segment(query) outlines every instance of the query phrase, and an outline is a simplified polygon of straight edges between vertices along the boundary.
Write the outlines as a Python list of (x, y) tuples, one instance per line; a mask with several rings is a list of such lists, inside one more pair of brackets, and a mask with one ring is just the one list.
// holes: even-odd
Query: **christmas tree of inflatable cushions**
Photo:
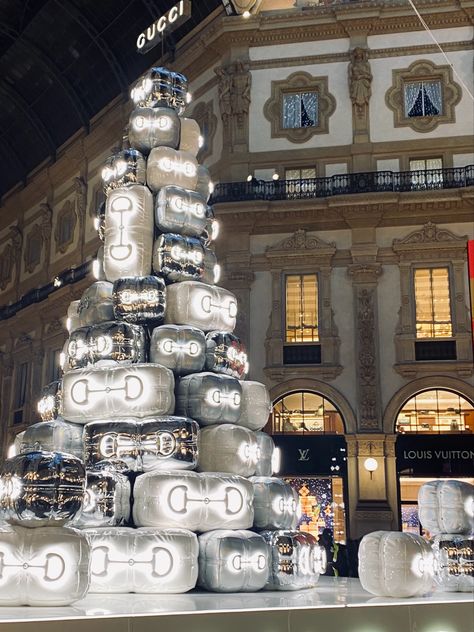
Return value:
[(43, 421), (29, 427), (17, 441), (18, 454), (3, 463), (0, 479), (0, 507), (4, 525), (0, 530), (0, 605), (67, 605), (92, 592), (181, 593), (197, 587), (219, 592), (301, 589), (314, 586), (325, 566), (324, 553), (312, 535), (296, 531), (299, 507), (297, 492), (282, 480), (272, 477), (273, 440), (262, 431), (271, 409), (266, 386), (246, 379), (248, 368), (246, 350), (234, 332), (238, 302), (232, 292), (217, 286), (219, 269), (211, 244), (217, 233), (217, 223), (209, 205), (210, 181), (208, 170), (195, 159), (200, 147), (200, 130), (195, 120), (183, 116), (188, 99), (187, 80), (182, 74), (154, 67), (139, 80), (131, 94), (135, 106), (128, 124), (128, 146), (108, 159), (102, 173), (107, 200), (98, 214), (98, 231), (103, 243), (97, 280), (68, 308), (68, 339), (64, 348), (63, 379), (46, 387), (38, 406)]

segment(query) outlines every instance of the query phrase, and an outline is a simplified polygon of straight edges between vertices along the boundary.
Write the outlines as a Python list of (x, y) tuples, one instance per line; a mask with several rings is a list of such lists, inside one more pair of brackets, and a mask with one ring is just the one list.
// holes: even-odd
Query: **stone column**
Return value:
[(352, 278), (354, 294), (355, 320), (355, 344), (357, 395), (357, 418), (359, 430), (373, 432), (381, 429), (382, 420), (379, 371), (380, 367), (378, 349), (377, 294), (377, 281), (382, 272), (382, 265), (375, 263), (357, 263), (349, 266), (348, 273)]
[(12, 394), (13, 361), (11, 353), (1, 353), (0, 357), (1, 379), (0, 421), (0, 461), (6, 456), (6, 452), (9, 446), (9, 440), (10, 406)]

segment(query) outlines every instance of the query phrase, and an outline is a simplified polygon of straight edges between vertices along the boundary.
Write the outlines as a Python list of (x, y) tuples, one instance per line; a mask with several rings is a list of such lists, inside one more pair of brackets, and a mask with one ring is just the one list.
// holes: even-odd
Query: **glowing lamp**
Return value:
[(91, 529), (86, 531), (91, 547), (91, 580), (90, 593), (150, 593), (154, 594), (171, 593), (183, 593), (195, 587), (198, 573), (198, 542), (195, 534), (185, 529), (119, 528)]
[(81, 461), (72, 455), (58, 452), (46, 452), (36, 451), (16, 456), (4, 462), (0, 470), (0, 507), (6, 521), (12, 524), (21, 524), (28, 527), (61, 526), (70, 521), (81, 511), (85, 484), (85, 471)]
[(65, 374), (63, 380), (63, 417), (70, 421), (83, 424), (98, 419), (110, 420), (122, 417), (136, 417), (141, 418), (154, 415), (166, 415), (174, 410), (174, 377), (170, 370), (160, 365), (145, 363), (138, 363), (133, 365), (99, 366), (71, 371)]
[(411, 597), (420, 596), (428, 592), (432, 589), (434, 574), (433, 552), (428, 542), (416, 534), (384, 531), (377, 531), (364, 536), (361, 541), (359, 549), (359, 576), (362, 587), (370, 593), (377, 596), (394, 597)]
[(155, 273), (164, 277), (167, 282), (174, 282), (190, 280), (202, 281), (206, 283), (216, 283), (217, 264), (214, 252), (206, 247), (199, 239), (192, 237), (187, 237), (171, 233), (161, 235), (155, 242), (153, 256), (153, 269)]
[(268, 590), (291, 591), (316, 587), (320, 575), (326, 571), (326, 558), (325, 549), (318, 545), (316, 538), (310, 533), (288, 530), (265, 530), (260, 533), (269, 546), (271, 553), (269, 579), (265, 587)]
[(53, 420), (33, 424), (26, 429), (23, 436), (21, 448), (21, 453), (26, 453), (36, 451), (40, 451), (51, 452), (56, 451), (71, 454), (79, 459), (83, 459), (83, 445), (82, 441), (83, 427), (80, 425), (67, 422), (61, 418), (56, 418)]
[(130, 483), (125, 475), (104, 464), (98, 464), (96, 468), (86, 472), (86, 484), (83, 507), (81, 513), (74, 519), (73, 526), (81, 528), (102, 527), (119, 526), (128, 522), (130, 515), (131, 490)]
[(266, 585), (269, 575), (270, 550), (267, 544), (261, 536), (252, 532), (244, 530), (217, 530), (199, 535), (199, 568), (198, 587), (215, 592), (254, 592), (260, 590)]
[(232, 377), (205, 372), (185, 376), (178, 379), (176, 391), (176, 412), (197, 420), (200, 424), (205, 426), (222, 423), (236, 423), (240, 415), (241, 387), (239, 381)]
[(254, 527), (258, 529), (268, 529), (272, 530), (281, 529), (287, 529), (292, 530), (296, 528), (301, 512), (298, 493), (291, 486), (280, 479), (271, 477), (257, 477), (253, 476), (250, 479), (254, 486)]
[(164, 186), (159, 192), (156, 197), (155, 212), (155, 219), (157, 227), (164, 233), (179, 233), (186, 236), (202, 237), (208, 229), (214, 217), (211, 207), (208, 206), (204, 198), (199, 195), (198, 193), (174, 186)]
[(446, 534), (434, 536), (433, 547), (435, 562), (435, 580), (439, 591), (446, 592), (472, 592), (474, 589), (474, 535)]
[(113, 307), (115, 318), (121, 320), (132, 323), (149, 323), (158, 324), (163, 321), (166, 303), (166, 288), (163, 278), (150, 275), (142, 277), (127, 277), (121, 278), (115, 281), (113, 287)]
[(259, 449), (257, 441), (254, 435), (250, 430), (231, 424), (226, 424), (202, 428), (199, 437), (199, 450), (198, 471), (221, 472), (236, 474), (246, 477), (251, 476), (255, 473), (256, 466), (259, 456)]
[(194, 326), (206, 332), (217, 330), (231, 333), (235, 327), (237, 312), (237, 298), (230, 292), (222, 288), (208, 285), (195, 281), (185, 281), (180, 283), (167, 286), (167, 307), (165, 317), (165, 323)]
[(135, 481), (133, 515), (136, 526), (150, 526), (159, 528), (180, 527), (196, 532), (205, 532), (220, 528), (241, 529), (249, 528), (253, 521), (253, 485), (247, 480), (239, 476), (214, 473), (198, 473), (186, 471), (179, 472), (149, 472), (138, 477)]
[(454, 480), (439, 480), (426, 483), (420, 487), (418, 494), (418, 511), (421, 524), (432, 534), (448, 533), (455, 534), (469, 534), (474, 533), (474, 486), (467, 482)]
[(129, 120), (129, 141), (132, 146), (145, 154), (149, 153), (152, 148), (159, 146), (164, 146), (176, 149), (179, 143), (181, 123), (177, 114), (174, 109), (161, 107), (154, 108), (148, 107), (138, 107), (132, 111)]
[(86, 289), (82, 295), (77, 308), (77, 312), (79, 317), (79, 326), (85, 326), (113, 320), (114, 319), (112, 295), (113, 287), (112, 283), (105, 281), (97, 281)]
[(206, 334), (206, 370), (231, 376), (240, 379), (245, 379), (249, 368), (247, 355), (245, 347), (237, 336), (227, 332), (213, 331)]
[(252, 430), (261, 430), (267, 423), (271, 410), (271, 402), (268, 390), (264, 384), (254, 381), (241, 381), (242, 393), (242, 401), (240, 418), (237, 423)]
[(167, 367), (173, 371), (175, 375), (184, 375), (199, 372), (203, 370), (205, 359), (205, 337), (202, 331), (194, 327), (174, 325), (163, 325), (153, 329), (150, 344), (150, 360)]
[(188, 418), (172, 416), (162, 416), (140, 420), (128, 419), (112, 421), (96, 421), (86, 424), (84, 431), (84, 456), (86, 467), (91, 468), (105, 461), (116, 460), (124, 463), (129, 471), (182, 470), (194, 469), (197, 465), (199, 428), (196, 422)]
[(114, 189), (135, 184), (144, 185), (146, 181), (146, 161), (143, 155), (138, 151), (134, 149), (126, 149), (109, 157), (106, 161), (101, 173), (105, 193), (108, 194)]
[(181, 118), (181, 135), (179, 145), (179, 150), (188, 152), (195, 156), (197, 155), (201, 146), (202, 137), (200, 133), (199, 124), (194, 119), (188, 118)]
[(363, 465), (365, 470), (369, 472), (370, 474), (370, 478), (372, 479), (373, 472), (375, 472), (378, 468), (378, 462), (375, 458), (371, 457), (367, 457), (364, 461)]
[(144, 276), (150, 274), (153, 243), (153, 197), (147, 186), (131, 185), (131, 186), (118, 188), (111, 192), (107, 199), (105, 225), (104, 252), (104, 270), (107, 279), (112, 282), (121, 277), (132, 276)]
[(161, 106), (174, 108), (179, 115), (183, 112), (187, 104), (188, 84), (186, 77), (180, 73), (174, 72), (162, 67), (154, 67), (147, 71), (137, 82), (131, 92), (132, 101), (138, 106), (155, 108)]
[(167, 147), (156, 147), (150, 152), (147, 164), (147, 184), (154, 193), (158, 192), (161, 188), (167, 185), (173, 185), (197, 191), (198, 179), (198, 164), (196, 159), (191, 153), (172, 149)]
[(0, 606), (67, 606), (85, 597), (89, 586), (89, 561), (90, 549), (86, 536), (72, 529), (57, 527), (30, 529), (18, 527), (0, 528), (0, 558), (1, 562), (0, 585)]

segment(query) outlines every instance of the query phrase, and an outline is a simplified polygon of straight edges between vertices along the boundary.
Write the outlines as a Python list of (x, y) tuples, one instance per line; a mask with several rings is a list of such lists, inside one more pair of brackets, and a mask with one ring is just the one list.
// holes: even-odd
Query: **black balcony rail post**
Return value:
[(474, 186), (474, 164), (464, 167), (446, 168), (399, 172), (383, 171), (337, 174), (332, 176), (304, 179), (274, 180), (266, 181), (253, 178), (249, 181), (224, 183), (217, 184), (211, 199), (210, 204), (251, 200), (278, 200), (309, 199), (319, 197), (377, 192), (406, 192), (458, 188)]

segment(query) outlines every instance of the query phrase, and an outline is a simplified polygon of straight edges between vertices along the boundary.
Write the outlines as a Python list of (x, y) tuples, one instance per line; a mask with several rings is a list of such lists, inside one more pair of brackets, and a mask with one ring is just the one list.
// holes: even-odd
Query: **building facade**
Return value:
[[(468, 3), (434, 0), (418, 3), (436, 43), (406, 1), (321, 3), (265, 0), (250, 4), (251, 16), (240, 15), (245, 3), (233, 3), (239, 11), (232, 16), (219, 9), (177, 47), (173, 68), (189, 76), (193, 98), (187, 114), (196, 118), (206, 139), (200, 157), (211, 171), (216, 187), (211, 201), (222, 228), (216, 251), (225, 271), (221, 284), (235, 292), (240, 306), (237, 333), (250, 349), (250, 378), (267, 383), (275, 407), (267, 427), (282, 452), (280, 475), (293, 480), (301, 495), (304, 512), (302, 528), (316, 531), (329, 525), (342, 542), (378, 528), (416, 530), (416, 491), (421, 482), (432, 476), (471, 477), (474, 466), (474, 384), (466, 241), (474, 238), (474, 94), (472, 6)], [(0, 334), (2, 400), (0, 437), (4, 453), (16, 434), (38, 419), (34, 408), (42, 386), (58, 376), (58, 356), (66, 338), (64, 324), (68, 304), (93, 281), (88, 268), (100, 245), (93, 221), (102, 197), (100, 171), (128, 120), (129, 107), (118, 98), (92, 122), (90, 133), (73, 138), (61, 150), (55, 163), (32, 174), (28, 184), (4, 198), (0, 228), (0, 283), (3, 324)]]

